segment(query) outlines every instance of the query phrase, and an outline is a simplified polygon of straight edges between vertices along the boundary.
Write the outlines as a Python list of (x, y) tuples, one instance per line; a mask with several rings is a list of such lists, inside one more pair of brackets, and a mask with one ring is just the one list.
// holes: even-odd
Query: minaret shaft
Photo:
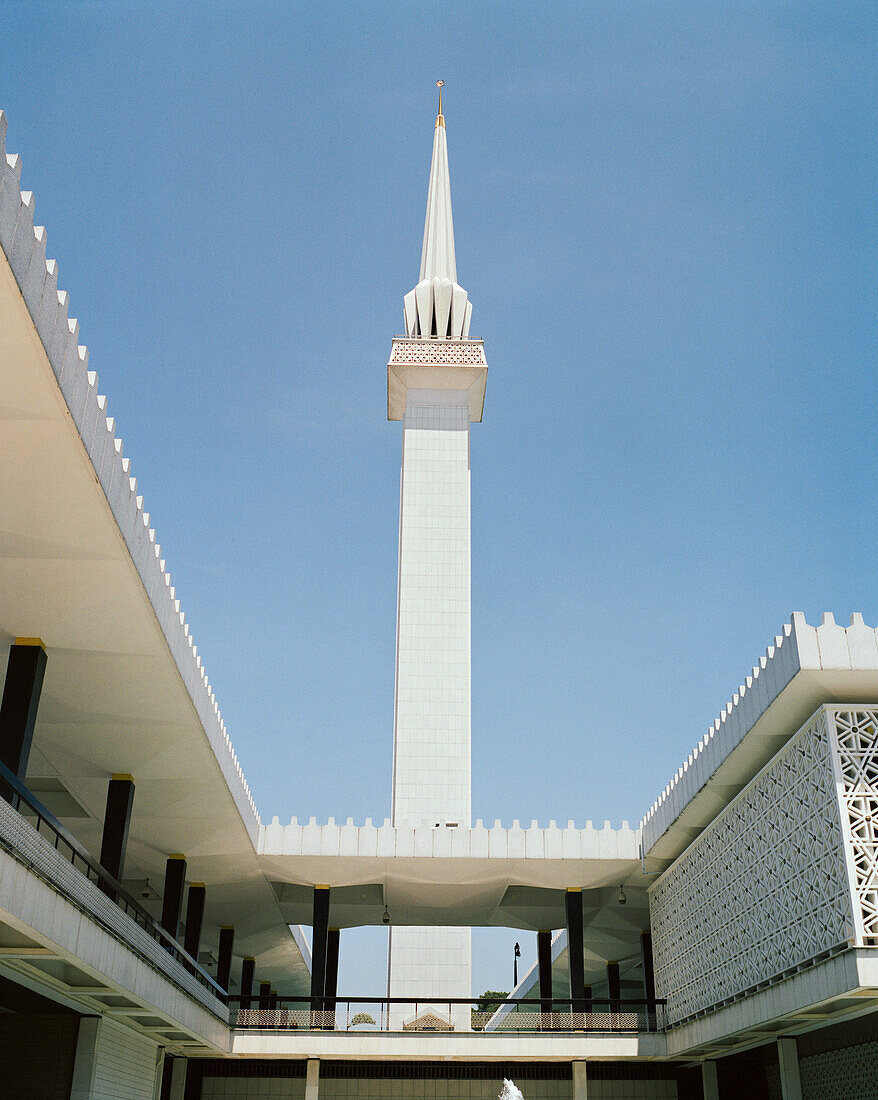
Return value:
[[(457, 283), (445, 125), (441, 113), (436, 122), (419, 284), (405, 296), (406, 336), (394, 338), (388, 370), (388, 418), (404, 423), (400, 507), (392, 814), (394, 826), (429, 825), (439, 829), (468, 828), (471, 814), (471, 717), (470, 424), (482, 419), (487, 369), (482, 342), (468, 339), (472, 307), (465, 290)], [(418, 1012), (450, 1017), (444, 998), (471, 998), (471, 929), (456, 927), (391, 927), (388, 966), (389, 996), (418, 1000)], [(391, 1007), (389, 1027), (396, 1031), (415, 1015), (415, 1005)], [(449, 1012), (456, 1030), (470, 1029), (470, 1006), (456, 1006)], [(393, 922), (393, 884), (388, 884), (387, 906)]]
[[(403, 431), (400, 515), (393, 793), (393, 825), (431, 824), (439, 828), (470, 826), (471, 783), (470, 482), (469, 453), (470, 415), (466, 391), (408, 391)], [(391, 930), (389, 953), (389, 996), (421, 999), (420, 1010), (449, 1015), (442, 997), (471, 997), (471, 933), (469, 928), (395, 928)], [(469, 1029), (469, 1006), (457, 1006), (451, 1011), (456, 1029)], [(414, 1007), (393, 1009), (391, 1026), (397, 1029), (415, 1014)], [(435, 1004), (423, 1005), (427, 996), (437, 999)]]
[(455, 824), (466, 827), (470, 822), (470, 660), (470, 524), (469, 411), (465, 394), (413, 390), (408, 392), (403, 434), (400, 517), (393, 796), (393, 824)]

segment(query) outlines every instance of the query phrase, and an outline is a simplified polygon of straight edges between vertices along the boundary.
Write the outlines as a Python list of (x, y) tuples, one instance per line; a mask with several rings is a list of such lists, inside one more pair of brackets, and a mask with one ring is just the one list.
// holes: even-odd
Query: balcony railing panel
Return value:
[(225, 991), (84, 848), (8, 768), (0, 764), (0, 844), (42, 877), (183, 990), (225, 1021)]
[[(461, 1033), (454, 1020), (460, 1018), (460, 1006), (469, 1006), (471, 1026), (466, 1033), (505, 1034), (512, 1032), (541, 1033), (577, 1032), (627, 1033), (652, 1032), (664, 1029), (664, 1002), (639, 1000), (592, 1000), (590, 1011), (573, 1011), (573, 1002), (553, 1000), (551, 1010), (542, 1001), (529, 999), (493, 1001), (486, 1008), (484, 1001), (388, 998), (334, 999), (334, 1008), (313, 1008), (308, 1000), (281, 999), (259, 1006), (257, 998), (230, 997), (230, 1024), (238, 1030), (367, 1032)], [(509, 1007), (509, 1011), (497, 1018), (501, 1004)]]

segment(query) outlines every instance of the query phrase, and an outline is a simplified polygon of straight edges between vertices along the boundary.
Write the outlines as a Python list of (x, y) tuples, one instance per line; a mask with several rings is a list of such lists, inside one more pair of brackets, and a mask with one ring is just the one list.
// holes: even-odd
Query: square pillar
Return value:
[(240, 993), (241, 994), (241, 1009), (249, 1009), (252, 995), (255, 969), (255, 958), (243, 958), (242, 964)]
[(582, 890), (568, 888), (565, 898), (568, 941), (568, 954), (570, 973), (570, 987), (573, 1013), (585, 1013), (583, 928)]
[[(24, 781), (31, 746), (47, 660), (45, 648), (39, 639), (17, 638), (10, 649), (0, 709), (0, 760), (18, 778)], [(8, 799), (13, 795), (7, 784), (0, 784), (0, 795)]]
[(123, 874), (135, 788), (132, 775), (114, 775), (109, 782), (103, 828), (100, 862), (109, 875), (120, 882)]
[(327, 967), (329, 927), (328, 921), (329, 915), (330, 890), (329, 886), (317, 885), (314, 890), (313, 905), (312, 936), (311, 1012), (323, 1012)]
[(187, 1059), (183, 1057), (174, 1057), (172, 1064), (170, 1079), (170, 1083), (169, 1100), (184, 1100), (185, 1095), (187, 1068)]
[(101, 1018), (97, 1016), (83, 1016), (79, 1022), (70, 1095), (70, 1100), (91, 1100), (95, 1074), (97, 1048), (101, 1024)]
[(260, 982), (258, 1006), (260, 1010), (268, 1010), (271, 1006), (271, 983), (267, 981)]
[(318, 1059), (308, 1059), (306, 1067), (305, 1100), (318, 1100), (319, 1084), (319, 1068), (320, 1064)]
[(166, 864), (161, 924), (165, 931), (176, 940), (178, 937), (183, 895), (187, 866), (185, 856), (181, 854), (173, 854), (168, 857)]
[(325, 998), (324, 1010), (331, 1015), (326, 1025), (334, 1029), (335, 1023), (335, 1015), (340, 938), (340, 929), (332, 928), (328, 930), (327, 945), (327, 956), (325, 986), (324, 990)]
[(716, 1061), (706, 1061), (702, 1063), (702, 1084), (703, 1100), (719, 1100), (717, 1065)]
[(778, 1057), (783, 1100), (802, 1100), (802, 1094), (796, 1038), (792, 1037), (782, 1037), (777, 1040)]
[(206, 893), (205, 883), (191, 883), (189, 890), (187, 904), (184, 943), (184, 950), (197, 963), (198, 957), (203, 919)]
[(542, 930), (537, 932), (537, 961), (538, 969), (540, 1005), (541, 1011), (545, 1013), (551, 1011), (552, 987), (551, 952), (551, 930)]
[(620, 967), (618, 961), (609, 961), (607, 964), (607, 973), (608, 995), (610, 1002), (610, 1012), (617, 1015), (621, 1010), (620, 998), (621, 994)]
[(234, 938), (234, 928), (230, 926), (225, 926), (220, 928), (217, 974), (217, 983), (226, 993), (230, 993), (230, 976)]
[(656, 1017), (657, 1013), (654, 973), (654, 968), (651, 933), (644, 930), (641, 934), (641, 955), (643, 972), (644, 992), (644, 998), (647, 1003), (647, 1011), (648, 1017), (647, 1026), (650, 1031), (656, 1030), (658, 1025)]
[(573, 1078), (573, 1100), (587, 1100), (587, 1063), (584, 1061), (574, 1061), (572, 1064)]

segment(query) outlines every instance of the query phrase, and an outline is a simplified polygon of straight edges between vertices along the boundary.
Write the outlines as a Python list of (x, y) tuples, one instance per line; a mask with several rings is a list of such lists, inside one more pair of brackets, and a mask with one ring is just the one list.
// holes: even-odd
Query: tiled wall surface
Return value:
[(454, 821), (465, 827), (470, 824), (470, 516), (469, 415), (466, 405), (409, 405), (404, 426), (400, 537), (394, 777), (394, 823)]
[[(454, 823), (461, 827), (470, 826), (470, 515), (469, 412), (462, 393), (459, 403), (420, 403), (410, 394), (404, 421), (400, 524), (398, 613), (393, 792), (393, 823)], [(393, 930), (390, 949), (390, 994), (397, 997), (471, 996), (471, 934), (469, 929), (405, 929)], [(465, 1007), (453, 1013), (457, 1028), (469, 1027), (469, 1009)], [(391, 1026), (401, 1027), (402, 1011)]]
[[(434, 997), (470, 997), (471, 930), (467, 928), (395, 928), (390, 933), (391, 957), (392, 995), (396, 997), (422, 998), (427, 991)], [(451, 1018), (456, 1030), (469, 1030), (471, 1026), (471, 1005), (451, 1006), (431, 1003), (408, 1006), (390, 1006), (390, 1030), (402, 1030), (405, 1023), (417, 1015), (429, 1010), (444, 1018)]]

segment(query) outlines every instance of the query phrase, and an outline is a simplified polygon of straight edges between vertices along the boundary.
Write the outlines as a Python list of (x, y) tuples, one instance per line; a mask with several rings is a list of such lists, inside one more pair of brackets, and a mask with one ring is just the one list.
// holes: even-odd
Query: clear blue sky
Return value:
[[(878, 8), (874, 4), (562, 3), (13, 3), (0, 7), (0, 104), (9, 116), (8, 150), (17, 152), (83, 334), (262, 816), (383, 818), (389, 812), (400, 428), (385, 421), (385, 369), (392, 335), (401, 330), (402, 297), (417, 279), (437, 80), (444, 77), (459, 275), (474, 304), (472, 335), (485, 338), (490, 370), (484, 423), (473, 429), (473, 817), (636, 822), (794, 609), (878, 622), (878, 380), (876, 376), (876, 159)], [(380, 991), (384, 961), (375, 931), (350, 936), (365, 952), (344, 951), (341, 986)], [(510, 936), (479, 933), (475, 987), (506, 987)]]

